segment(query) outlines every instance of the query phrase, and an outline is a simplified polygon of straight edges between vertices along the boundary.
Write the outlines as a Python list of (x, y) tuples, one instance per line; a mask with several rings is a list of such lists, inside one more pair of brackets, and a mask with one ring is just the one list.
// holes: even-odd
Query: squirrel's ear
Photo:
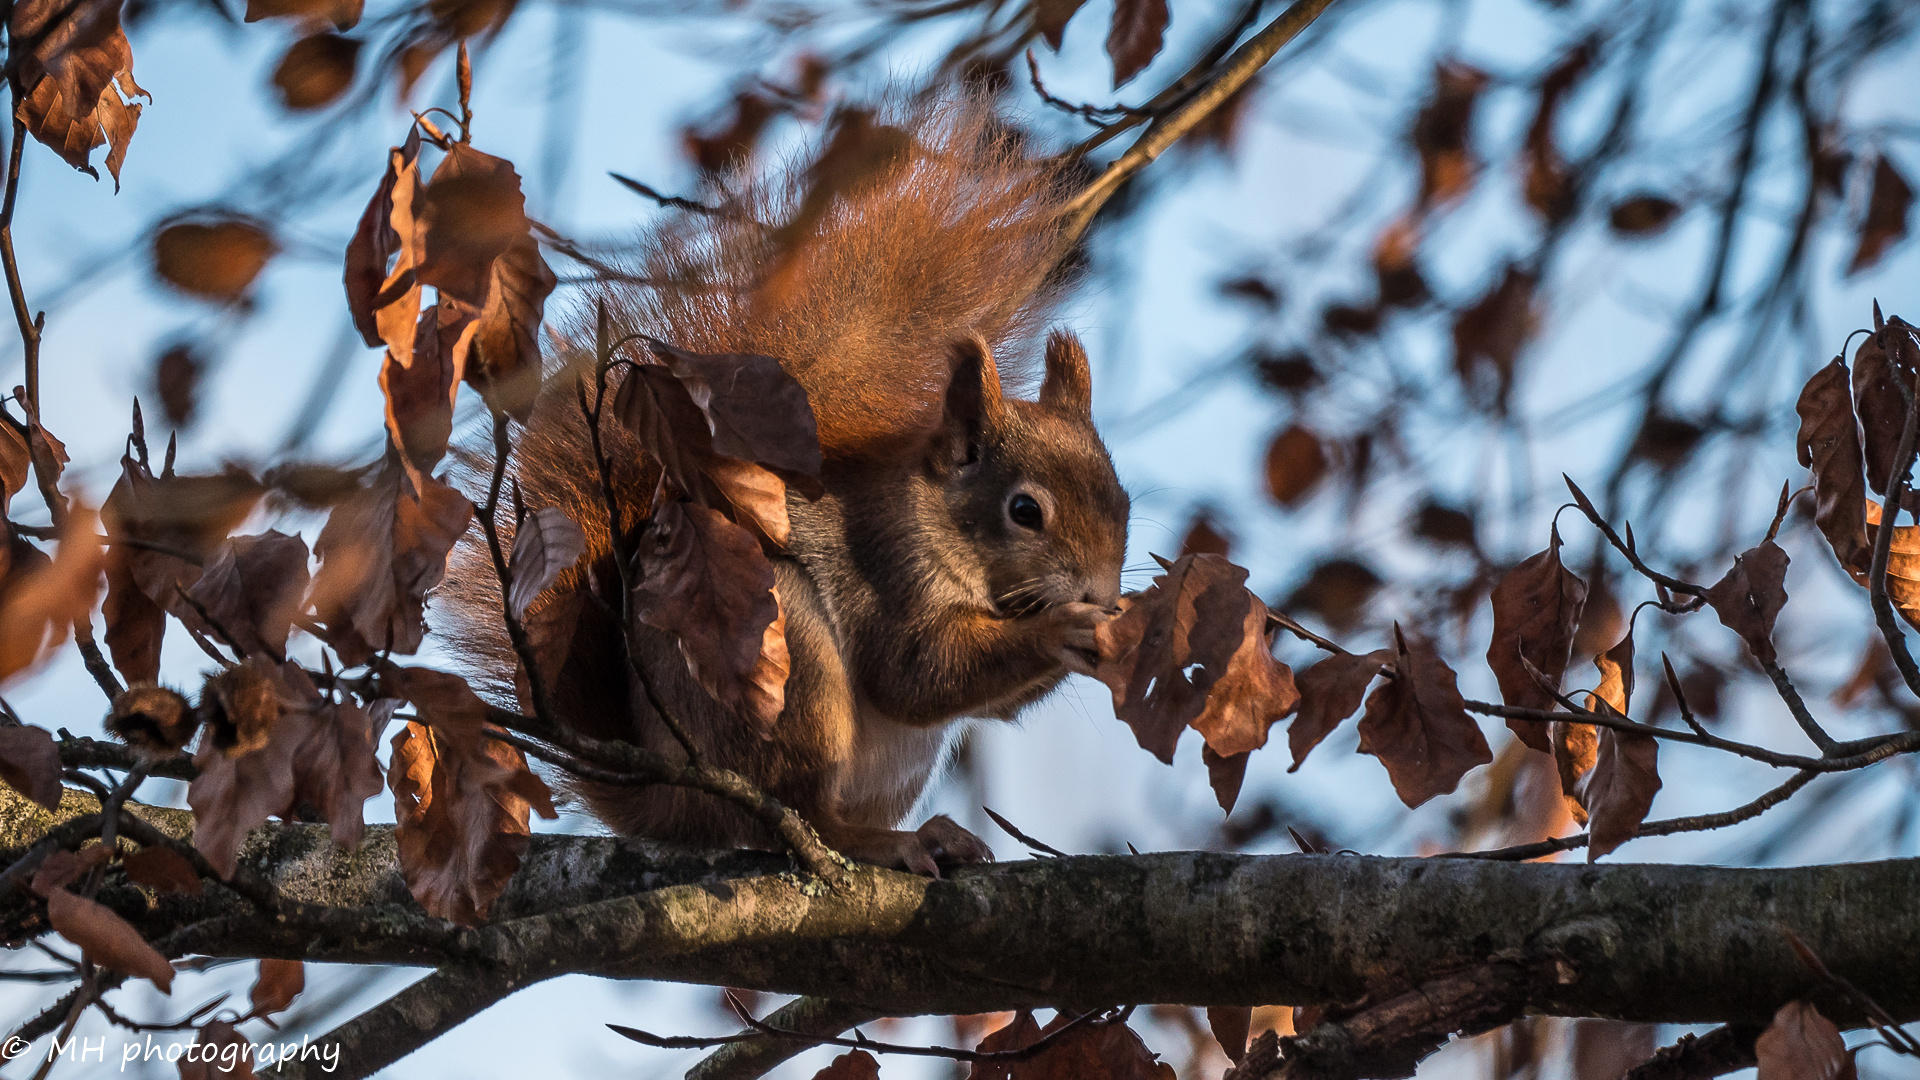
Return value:
[(1076, 419), (1091, 420), (1091, 381), (1088, 361), (1084, 348), (1075, 334), (1057, 329), (1049, 337), (1045, 351), (1045, 377), (1038, 402), (1044, 409)]
[(950, 448), (954, 463), (967, 463), (975, 459), (982, 433), (998, 425), (1006, 408), (996, 365), (985, 340), (976, 334), (955, 342), (952, 347), (953, 366), (945, 395), (942, 433)]

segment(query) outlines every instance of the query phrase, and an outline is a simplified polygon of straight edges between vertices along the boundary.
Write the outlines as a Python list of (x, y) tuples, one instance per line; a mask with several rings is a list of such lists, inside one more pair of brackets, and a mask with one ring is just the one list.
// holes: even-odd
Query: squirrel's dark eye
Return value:
[(1008, 503), (1007, 513), (1013, 523), (1024, 528), (1037, 530), (1041, 528), (1044, 522), (1044, 515), (1040, 504), (1030, 494), (1016, 494)]

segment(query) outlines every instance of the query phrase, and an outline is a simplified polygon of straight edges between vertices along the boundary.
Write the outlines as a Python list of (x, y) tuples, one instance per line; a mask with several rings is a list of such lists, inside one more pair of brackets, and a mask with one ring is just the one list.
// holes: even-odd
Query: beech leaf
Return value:
[(57, 811), (62, 797), (63, 787), (61, 780), (64, 767), (52, 735), (40, 727), (22, 724), (0, 725), (0, 779), (20, 794), (51, 811)]
[(24, 547), (34, 557), (30, 561), (14, 553), (8, 574), (0, 584), (0, 686), (20, 673), (34, 668), (69, 638), (75, 621), (89, 619), (100, 594), (100, 578), (104, 555), (97, 539), (97, 519), (93, 512), (75, 505), (63, 526), (56, 556), (49, 560), (28, 545)]
[(1796, 442), (1800, 464), (1812, 467), (1815, 502), (1815, 521), (1845, 570), (1864, 585), (1872, 551), (1866, 539), (1863, 506), (1866, 496), (1861, 447), (1850, 394), (1850, 375), (1843, 358), (1837, 357), (1806, 382), (1796, 406), (1800, 421)]
[(241, 217), (224, 217), (203, 221), (188, 221), (167, 226), (155, 235), (153, 246), (154, 271), (163, 281), (189, 295), (221, 303), (234, 303), (243, 298), (266, 265), (280, 250), (278, 243), (261, 223)]
[(1311, 493), (1328, 471), (1328, 458), (1318, 437), (1307, 429), (1295, 424), (1278, 433), (1269, 445), (1265, 460), (1265, 473), (1268, 493), (1280, 505), (1290, 508), (1300, 503)]
[(1770, 539), (1736, 557), (1734, 567), (1706, 593), (1706, 599), (1725, 626), (1739, 634), (1762, 665), (1772, 665), (1777, 657), (1770, 637), (1775, 621), (1788, 597), (1783, 584), (1790, 560), (1785, 552)]
[(1288, 771), (1297, 771), (1307, 755), (1330, 733), (1360, 708), (1368, 686), (1381, 671), (1382, 666), (1394, 660), (1394, 652), (1385, 649), (1363, 654), (1338, 654), (1324, 658), (1302, 672), (1297, 681), (1300, 695), (1299, 713), (1289, 728), (1289, 743), (1293, 761)]
[(419, 648), (425, 633), (425, 594), (443, 579), (450, 550), (469, 526), (474, 508), (455, 488), (426, 476), (415, 480), (390, 462), (366, 484), (336, 504), (314, 547), (322, 562), (308, 597), (318, 619), (328, 627), (331, 644), (345, 664), (362, 664), (382, 649), (409, 655)]
[(53, 929), (82, 949), (83, 957), (91, 963), (152, 981), (162, 993), (170, 993), (174, 970), (171, 964), (129, 924), (117, 914), (99, 903), (59, 887), (47, 897), (48, 917)]
[(1867, 213), (1862, 225), (1856, 249), (1847, 269), (1849, 275), (1871, 267), (1879, 262), (1887, 250), (1904, 238), (1908, 229), (1907, 218), (1914, 196), (1912, 188), (1888, 158), (1882, 155), (1875, 165)]
[(470, 926), (482, 922), (518, 867), (529, 842), (529, 811), (537, 809), (545, 819), (556, 817), (546, 785), (528, 770), (519, 750), (487, 737), (468, 740), (439, 737), (424, 724), (411, 722), (393, 738), (392, 764), (388, 776), (395, 800), (395, 842), (401, 869), (412, 895), (430, 915)]
[(1113, 88), (1118, 89), (1145, 68), (1161, 50), (1170, 16), (1167, 0), (1117, 0), (1114, 11), (1106, 49), (1113, 66)]
[(122, 860), (122, 867), (131, 881), (159, 892), (179, 892), (191, 895), (200, 895), (202, 884), (198, 874), (187, 859), (169, 847), (151, 846), (127, 856)]
[(1394, 677), (1371, 692), (1359, 727), (1360, 752), (1375, 755), (1385, 765), (1397, 793), (1408, 807), (1416, 807), (1434, 796), (1452, 792), (1467, 770), (1492, 761), (1490, 749), (1478, 726), (1467, 713), (1454, 674), (1426, 639), (1404, 633), (1395, 625)]
[(856, 1049), (843, 1054), (836, 1058), (826, 1067), (815, 1074), (813, 1080), (879, 1080), (879, 1066), (877, 1060), (865, 1051)]
[(774, 358), (752, 354), (699, 354), (658, 342), (652, 344), (707, 419), (713, 452), (765, 467), (811, 499), (821, 495), (822, 456), (816, 419), (804, 387)]
[(529, 514), (516, 530), (508, 566), (509, 572), (508, 607), (517, 619), (523, 619), (534, 601), (564, 572), (575, 564), (585, 549), (585, 537), (580, 527), (558, 507), (546, 507)]
[(307, 545), (302, 538), (270, 530), (262, 534), (230, 537), (214, 553), (187, 594), (202, 607), (218, 632), (244, 656), (259, 652), (277, 660), (283, 656), (293, 621), (298, 614), (310, 580)]
[(259, 974), (250, 994), (250, 1001), (255, 1015), (264, 1016), (286, 1010), (305, 988), (304, 964), (300, 961), (264, 957), (259, 963)]
[[(1492, 592), (1493, 628), (1486, 659), (1500, 686), (1503, 702), (1512, 707), (1551, 711), (1556, 703), (1552, 690), (1557, 689), (1571, 656), (1572, 645), (1589, 592), (1584, 581), (1566, 569), (1559, 556), (1561, 541), (1555, 526), (1547, 549), (1519, 562), (1503, 576)], [(1509, 719), (1506, 724), (1520, 740), (1536, 750), (1551, 752), (1547, 730), (1540, 723)], [(1543, 686), (1525, 669), (1528, 664), (1545, 675), (1551, 687)]]
[[(1920, 628), (1920, 526), (1894, 526), (1891, 539), (1885, 581), (1886, 592), (1894, 607), (1910, 625)], [(1877, 502), (1866, 500), (1863, 507), (1869, 544), (1875, 542), (1881, 521), (1881, 507)]]
[(637, 557), (642, 573), (634, 589), (634, 616), (642, 623), (674, 634), (696, 680), (719, 704), (769, 728), (784, 707), (787, 659), (783, 628), (774, 643), (770, 631), (782, 613), (774, 594), (775, 571), (752, 534), (709, 508), (686, 502), (670, 502), (657, 507)]
[[(1662, 783), (1657, 772), (1658, 740), (1651, 735), (1608, 728), (1599, 729), (1593, 769), (1581, 789), (1581, 799), (1589, 815), (1588, 863), (1594, 862), (1636, 835)], [(1619, 715), (1609, 704), (1601, 711)]]
[(1780, 1007), (1767, 1029), (1757, 1038), (1754, 1049), (1759, 1068), (1759, 1080), (1838, 1080), (1847, 1069), (1849, 1058), (1844, 1042), (1836, 1025), (1821, 1014), (1813, 1004), (1804, 1000), (1797, 1000)]
[(54, 0), (25, 0), (12, 6), (7, 38), (24, 46), (16, 60), (18, 94), (16, 118), (26, 130), (75, 168), (98, 179), (89, 161), (92, 150), (104, 144), (109, 147), (105, 162), (118, 190), (120, 168), (143, 106), (132, 100), (147, 93), (132, 79), (132, 50), (121, 24), (121, 0), (82, 0), (78, 4)]

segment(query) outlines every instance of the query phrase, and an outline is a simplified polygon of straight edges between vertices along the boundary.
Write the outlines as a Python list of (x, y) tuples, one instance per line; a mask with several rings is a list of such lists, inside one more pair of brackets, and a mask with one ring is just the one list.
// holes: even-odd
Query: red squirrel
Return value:
[[(710, 762), (740, 773), (804, 815), (829, 845), (855, 859), (924, 873), (992, 857), (984, 843), (944, 815), (901, 831), (962, 717), (1010, 718), (1094, 661), (1094, 631), (1118, 603), (1129, 501), (1092, 421), (1088, 358), (1072, 334), (1050, 335), (1036, 401), (1006, 394), (996, 356), (1034, 340), (1060, 283), (1054, 273), (1058, 215), (1067, 195), (1057, 163), (1030, 155), (982, 103), (920, 107), (902, 123), (911, 143), (882, 177), (841, 191), (799, 242), (785, 246), (763, 222), (792, 221), (809, 195), (805, 160), (767, 177), (725, 180), (718, 212), (670, 211), (643, 236), (631, 275), (595, 287), (618, 335), (639, 331), (693, 352), (750, 352), (777, 358), (807, 391), (822, 439), (825, 496), (810, 502), (790, 492), (791, 538), (774, 560), (791, 666), (783, 711), (768, 734), (714, 702), (694, 680), (672, 637), (636, 624), (636, 653), (649, 681)], [(528, 507), (560, 506), (586, 530), (587, 552), (528, 616), (535, 639), (560, 642), (538, 660), (558, 721), (594, 738), (627, 740), (677, 758), (683, 753), (634, 679), (618, 622), (620, 584), (602, 492), (572, 374), (554, 376), (517, 444), (511, 467)], [(687, 789), (572, 784), (597, 817), (619, 833), (710, 846), (771, 846), (772, 837), (733, 805)], [(440, 599), (453, 615), (450, 635), (482, 684), (511, 693), (517, 664), (498, 618), (497, 590), (471, 551)], [(644, 522), (659, 475), (629, 434), (603, 423), (623, 532)]]

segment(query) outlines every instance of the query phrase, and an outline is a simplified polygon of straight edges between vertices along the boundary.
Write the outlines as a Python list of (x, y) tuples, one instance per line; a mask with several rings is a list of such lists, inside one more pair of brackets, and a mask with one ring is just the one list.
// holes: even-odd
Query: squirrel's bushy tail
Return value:
[[(696, 352), (752, 352), (779, 358), (808, 391), (828, 459), (847, 460), (888, 453), (898, 441), (928, 429), (939, 415), (954, 340), (977, 333), (1002, 354), (1002, 378), (1020, 387), (1022, 345), (1037, 337), (1060, 280), (1054, 271), (1058, 211), (1068, 195), (1058, 162), (1034, 156), (984, 100), (965, 98), (882, 109), (876, 123), (895, 125), (911, 138), (889, 167), (836, 194), (824, 211), (806, 207), (819, 150), (759, 175), (744, 171), (722, 182), (717, 212), (665, 211), (641, 235), (625, 279), (598, 283), (561, 323), (572, 342), (591, 343), (598, 305), (605, 303), (616, 336), (638, 331)], [(515, 448), (513, 471), (529, 507), (560, 506), (583, 527), (588, 550), (529, 616), (529, 628), (567, 653), (539, 659), (563, 721), (599, 738), (631, 737), (626, 669), (615, 612), (619, 607), (607, 511), (572, 376), (556, 372)], [(507, 700), (515, 696), (515, 658), (501, 621), (501, 603), (489, 556), (470, 535), (436, 597), (438, 630), (478, 688)], [(633, 438), (608, 417), (601, 428), (625, 527), (645, 515), (658, 474)], [(815, 219), (806, 231), (790, 227), (804, 211)]]
[[(922, 428), (936, 415), (950, 364), (950, 342), (976, 332), (995, 347), (1017, 344), (1038, 332), (1052, 289), (1036, 287), (1053, 278), (1057, 214), (1066, 194), (1057, 164), (1027, 154), (1021, 134), (1001, 122), (984, 101), (966, 98), (900, 108), (875, 122), (897, 124), (911, 139), (891, 165), (839, 190), (823, 212), (809, 214), (818, 157), (796, 159), (766, 177), (737, 176), (725, 186), (719, 214), (676, 213), (644, 235), (635, 276), (670, 286), (617, 282), (604, 290), (615, 323), (699, 352), (752, 352), (779, 358), (808, 390), (828, 457), (858, 456), (871, 442)], [(804, 216), (817, 218), (808, 230), (792, 226)]]

